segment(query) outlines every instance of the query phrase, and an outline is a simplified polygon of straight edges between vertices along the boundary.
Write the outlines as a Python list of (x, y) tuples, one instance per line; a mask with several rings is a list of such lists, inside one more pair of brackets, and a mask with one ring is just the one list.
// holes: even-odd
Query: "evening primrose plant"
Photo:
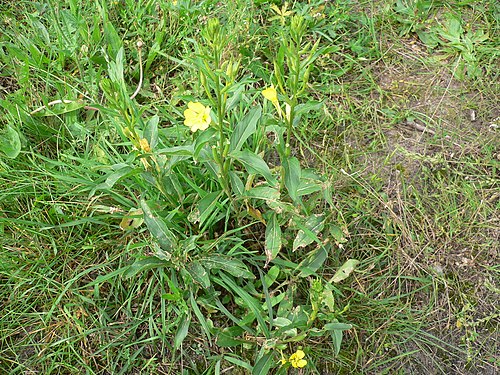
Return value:
[[(217, 19), (209, 19), (199, 41), (194, 41), (194, 52), (191, 62), (199, 77), (199, 91), (189, 98), (180, 110), (184, 117), (166, 127), (158, 116), (150, 114), (131, 97), (124, 78), (124, 49), (120, 47), (114, 59), (108, 58), (108, 77), (99, 84), (106, 98), (106, 106), (97, 106), (130, 150), (126, 158), (110, 166), (109, 172), (91, 194), (116, 189), (121, 184), (138, 197), (129, 196), (136, 206), (125, 207), (124, 230), (147, 230), (152, 238), (150, 254), (137, 254), (135, 262), (115, 272), (130, 278), (152, 269), (162, 272), (171, 290), (162, 297), (177, 305), (179, 327), (172, 344), (173, 351), (180, 348), (190, 329), (190, 321), (197, 319), (207, 339), (222, 347), (238, 347), (253, 348), (255, 355), (251, 364), (241, 358), (234, 363), (252, 368), (254, 373), (265, 374), (275, 367), (284, 372), (288, 365), (299, 369), (307, 364), (303, 350), (298, 350), (281, 365), (280, 354), (298, 344), (305, 346), (314, 337), (330, 336), (338, 354), (343, 332), (351, 328), (350, 324), (340, 323), (345, 307), (337, 306), (334, 299), (335, 284), (348, 276), (355, 267), (342, 267), (332, 280), (321, 278), (321, 267), (333, 252), (342, 232), (334, 206), (329, 181), (313, 170), (303, 169), (291, 146), (294, 128), (308, 107), (301, 101), (306, 98), (309, 71), (319, 52), (317, 44), (303, 43), (308, 27), (300, 16), (294, 16), (290, 26), (290, 40), (282, 44), (275, 61), (274, 83), (261, 83), (242, 74), (238, 55), (229, 48), (228, 33)], [(224, 316), (229, 324), (224, 327), (214, 327), (211, 315)], [(300, 296), (296, 284), (308, 284), (309, 296)]]

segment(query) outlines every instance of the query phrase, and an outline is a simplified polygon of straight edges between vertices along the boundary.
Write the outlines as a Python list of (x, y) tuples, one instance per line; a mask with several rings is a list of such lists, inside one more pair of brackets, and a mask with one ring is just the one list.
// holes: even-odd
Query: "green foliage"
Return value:
[[(195, 43), (196, 54), (190, 61), (198, 69), (202, 89), (211, 108), (196, 104), (202, 111), (210, 111), (211, 128), (190, 135), (182, 125), (174, 125), (177, 132), (176, 140), (172, 141), (160, 135), (158, 115), (145, 120), (141, 109), (129, 96), (124, 76), (125, 50), (117, 45), (108, 56), (108, 78), (99, 82), (108, 102), (102, 112), (108, 116), (130, 149), (130, 157), (107, 175), (105, 184), (97, 189), (116, 190), (120, 183), (130, 183), (131, 172), (136, 176), (137, 184), (128, 186), (141, 193), (140, 208), (149, 232), (158, 245), (153, 256), (139, 259), (124, 273), (129, 277), (154, 268), (174, 273), (183, 290), (191, 292), (171, 295), (168, 299), (193, 309), (179, 317), (183, 322), (175, 335), (173, 349), (178, 350), (188, 333), (191, 317), (196, 316), (208, 338), (216, 335), (218, 344), (224, 346), (255, 345), (256, 351), (254, 372), (264, 374), (275, 366), (276, 350), (291, 342), (299, 343), (312, 334), (316, 337), (328, 334), (331, 329), (322, 330), (315, 327), (316, 322), (329, 322), (337, 312), (333, 309), (323, 314), (322, 292), (312, 300), (314, 304), (295, 304), (293, 290), (276, 294), (266, 282), (262, 268), (273, 264), (274, 279), (318, 275), (330, 246), (322, 237), (334, 223), (329, 215), (315, 213), (318, 207), (326, 207), (321, 192), (327, 181), (311, 171), (302, 170), (299, 159), (290, 156), (290, 138), (300, 118), (299, 99), (306, 95), (308, 76), (314, 60), (319, 56), (318, 43), (302, 45), (307, 31), (307, 23), (302, 17), (294, 16), (289, 30), (292, 40), (281, 45), (275, 65), (280, 89), (287, 98), (283, 100), (289, 108), (284, 116), (279, 103), (272, 102), (279, 110), (277, 119), (271, 113), (264, 117), (263, 105), (253, 104), (262, 97), (249, 88), (249, 79), (239, 80), (239, 60), (232, 56), (227, 58), (228, 39), (227, 32), (217, 19), (210, 19), (202, 32), (202, 40)], [(196, 301), (214, 299), (216, 312), (227, 316), (236, 326), (219, 328), (211, 327), (203, 316), (203, 305)], [(243, 229), (249, 231), (262, 225), (266, 227), (263, 243), (265, 257), (258, 261), (247, 246)], [(239, 307), (235, 312), (227, 309), (228, 300), (221, 301), (217, 295), (226, 290)], [(310, 262), (279, 263), (283, 259), (297, 259), (313, 257)], [(271, 166), (267, 161), (277, 149), (280, 163)], [(288, 248), (292, 236), (292, 253), (282, 253), (284, 243)], [(271, 134), (278, 134), (279, 145), (269, 141)], [(341, 336), (335, 335), (335, 346), (340, 348)], [(289, 71), (278, 70), (279, 64), (291, 67)], [(253, 276), (257, 270), (261, 278)], [(177, 198), (172, 198), (173, 187)]]

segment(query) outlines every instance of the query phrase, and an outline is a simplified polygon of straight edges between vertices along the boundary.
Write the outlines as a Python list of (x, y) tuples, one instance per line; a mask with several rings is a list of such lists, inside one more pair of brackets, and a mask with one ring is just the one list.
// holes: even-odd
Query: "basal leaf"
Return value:
[(145, 258), (136, 260), (133, 264), (128, 267), (123, 274), (125, 278), (129, 278), (134, 276), (137, 274), (153, 268), (164, 267), (169, 264), (165, 261), (154, 256), (150, 256)]
[(170, 254), (177, 244), (177, 239), (175, 235), (170, 230), (163, 219), (155, 215), (145, 200), (141, 198), (141, 207), (144, 213), (144, 220), (148, 228), (153, 236), (157, 241), (162, 249), (163, 250)]
[(274, 211), (267, 223), (265, 235), (265, 247), (266, 261), (266, 265), (276, 257), (280, 250), (282, 245), (281, 230), (280, 226), (278, 222), (276, 213)]
[(184, 315), (184, 319), (181, 322), (177, 330), (174, 340), (174, 344), (173, 346), (174, 350), (175, 350), (179, 349), (182, 343), (186, 337), (187, 336), (191, 320), (191, 317), (188, 315)]
[(314, 241), (319, 242), (317, 235), (324, 227), (324, 219), (323, 215), (310, 215), (307, 219), (303, 226), (299, 224), (301, 223), (297, 223), (301, 229), (299, 230), (297, 235), (293, 243), (293, 251), (306, 246), (310, 244)]
[(315, 273), (323, 264), (328, 257), (328, 253), (327, 249), (323, 246), (322, 246), (308, 254), (308, 256), (301, 262), (297, 268), (301, 271), (299, 275), (301, 277), (306, 277), (311, 275)]
[(222, 269), (230, 274), (235, 277), (241, 277), (254, 280), (255, 276), (242, 261), (221, 256), (212, 256), (200, 259), (200, 261), (206, 268), (211, 269)]
[(258, 360), (254, 367), (252, 371), (252, 375), (266, 375), (268, 374), (271, 367), (274, 363), (274, 359), (272, 353), (266, 353)]
[(210, 287), (211, 283), (210, 284), (210, 279), (208, 273), (201, 263), (202, 262), (200, 262), (196, 260), (187, 265), (187, 270), (194, 281), (200, 284), (205, 289)]
[(6, 129), (0, 132), (0, 149), (7, 157), (12, 159), (17, 157), (21, 150), (21, 142), (20, 137), (17, 131), (11, 126), (7, 125)]
[(36, 116), (45, 116), (43, 117), (52, 116), (56, 116), (75, 111), (85, 107), (86, 104), (80, 100), (62, 100), (62, 101), (49, 105), (38, 110), (32, 112), (31, 115)]

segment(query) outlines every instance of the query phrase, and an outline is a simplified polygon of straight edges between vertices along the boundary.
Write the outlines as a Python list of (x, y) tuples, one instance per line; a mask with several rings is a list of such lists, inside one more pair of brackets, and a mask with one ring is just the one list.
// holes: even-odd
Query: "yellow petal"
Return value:
[(268, 100), (269, 100), (274, 103), (278, 101), (276, 89), (272, 86), (262, 91), (262, 95)]
[(189, 102), (187, 107), (195, 112), (199, 113), (203, 113), (205, 109), (205, 106), (202, 104), (198, 102)]
[(301, 350), (297, 350), (295, 354), (297, 359), (299, 359), (299, 360), (305, 357), (305, 353)]
[(307, 362), (306, 360), (302, 359), (296, 362), (297, 366), (295, 366), (301, 368), (306, 366)]

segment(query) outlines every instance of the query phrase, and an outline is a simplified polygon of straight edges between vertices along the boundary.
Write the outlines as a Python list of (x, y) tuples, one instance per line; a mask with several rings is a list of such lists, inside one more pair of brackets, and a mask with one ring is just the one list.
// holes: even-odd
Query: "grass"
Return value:
[[(244, 83), (244, 94), (232, 113), (241, 123), (247, 109), (260, 99), (260, 90), (274, 79), (273, 59), (280, 47), (279, 36), (293, 15), (278, 17), (270, 2), (160, 1), (93, 2), (82, 5), (70, 0), (59, 2), (10, 2), (0, 5), (2, 28), (0, 39), (0, 129), (13, 128), (22, 147), (17, 157), (0, 157), (0, 373), (19, 374), (154, 374), (264, 374), (265, 361), (273, 362), (271, 373), (287, 373), (277, 365), (282, 350), (286, 357), (301, 347), (306, 354), (307, 366), (288, 373), (319, 374), (495, 374), (500, 365), (498, 356), (499, 230), (498, 53), (500, 8), (493, 2), (435, 2), (423, 0), (401, 2), (295, 1), (288, 8), (309, 22), (307, 41), (319, 41), (320, 53), (310, 73), (304, 102), (320, 101), (324, 103), (303, 115), (291, 138), (291, 155), (298, 158), (302, 167), (317, 170), (331, 183), (332, 203), (311, 203), (312, 213), (328, 213), (330, 232), (307, 234), (312, 242), (292, 253), (290, 247), (303, 222), (280, 223), (284, 247), (266, 269), (264, 250), (265, 230), (258, 213), (269, 223), (273, 220), (265, 205), (252, 200), (251, 214), (239, 213), (230, 199), (215, 198), (215, 205), (203, 206), (203, 198), (223, 190), (209, 175), (211, 171), (179, 163), (169, 166), (174, 172), (164, 183), (168, 199), (144, 172), (130, 141), (123, 137), (120, 113), (102, 87), (110, 74), (109, 65), (124, 47), (124, 83), (131, 94), (140, 82), (140, 52), (145, 79), (135, 100), (120, 99), (140, 123), (158, 115), (158, 141), (164, 149), (187, 141), (182, 118), (187, 102), (206, 96), (195, 58), (195, 43), (203, 44), (199, 33), (211, 18), (220, 18), (230, 42), (223, 51), (224, 58), (241, 57), (238, 79)], [(335, 308), (322, 308), (306, 338), (279, 346), (274, 340), (274, 316), (297, 322), (312, 315), (315, 281), (330, 280), (349, 258), (361, 261), (351, 275), (339, 283), (330, 283)], [(140, 207), (159, 213), (182, 244), (171, 253), (155, 238), (154, 221), (130, 230), (120, 230), (120, 222), (130, 210)], [(80, 99), (100, 110), (54, 106), (52, 115), (36, 116), (30, 112), (53, 101)], [(324, 265), (303, 278), (304, 260), (316, 255), (324, 235), (330, 243)], [(313, 334), (332, 321), (353, 326), (344, 332), (341, 345), (327, 334)], [(208, 282), (201, 271), (220, 256), (235, 268), (208, 269)], [(265, 151), (266, 139), (256, 134), (246, 143)], [(264, 106), (262, 121), (273, 125), (272, 105)], [(268, 152), (265, 160), (272, 166), (277, 156)], [(136, 49), (138, 39), (145, 44), (141, 52)], [(243, 177), (244, 167), (231, 171)], [(295, 322), (295, 337), (303, 331)], [(223, 340), (241, 340), (224, 346)], [(152, 255), (161, 260), (151, 266)], [(280, 295), (284, 301), (271, 306)]]

